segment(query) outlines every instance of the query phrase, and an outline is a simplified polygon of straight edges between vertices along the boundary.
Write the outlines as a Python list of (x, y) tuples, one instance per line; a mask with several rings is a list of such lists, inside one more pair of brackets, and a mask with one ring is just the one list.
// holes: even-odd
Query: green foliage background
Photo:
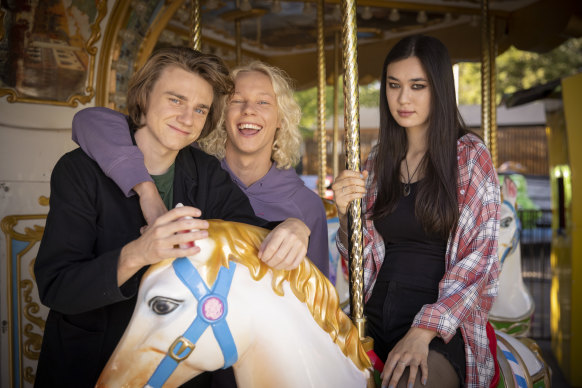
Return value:
[[(513, 47), (497, 57), (496, 63), (497, 77), (497, 103), (500, 103), (503, 94), (508, 94), (556, 79), (566, 77), (582, 71), (582, 38), (569, 40), (548, 53), (540, 54), (519, 50)], [(480, 63), (459, 63), (459, 105), (480, 104), (481, 92)], [(302, 119), (300, 125), (304, 138), (311, 138), (317, 125), (317, 89), (313, 88), (296, 92), (295, 96), (302, 108)], [(360, 106), (369, 107), (378, 107), (380, 81), (359, 87), (359, 98)], [(332, 86), (326, 86), (326, 117), (330, 118), (333, 112), (333, 90)], [(339, 112), (343, 112), (343, 87), (340, 83), (339, 90)]]
[[(497, 103), (501, 102), (502, 94), (509, 94), (557, 79), (569, 76), (582, 71), (582, 38), (569, 40), (548, 53), (540, 54), (520, 50), (512, 47), (497, 57), (496, 63), (497, 77)], [(481, 92), (480, 63), (459, 63), (459, 105), (481, 104)]]
[[(296, 92), (295, 97), (302, 110), (302, 118), (300, 123), (300, 127), (304, 138), (311, 138), (317, 125), (317, 111), (318, 107), (317, 94), (317, 87), (312, 88)], [(379, 104), (379, 94), (380, 82), (373, 82), (373, 83), (359, 87), (359, 100), (360, 106), (369, 107), (377, 107)], [(329, 119), (333, 113), (333, 86), (326, 86), (326, 118)], [(340, 83), (338, 97), (339, 112), (343, 112), (344, 105), (343, 102), (343, 84)]]

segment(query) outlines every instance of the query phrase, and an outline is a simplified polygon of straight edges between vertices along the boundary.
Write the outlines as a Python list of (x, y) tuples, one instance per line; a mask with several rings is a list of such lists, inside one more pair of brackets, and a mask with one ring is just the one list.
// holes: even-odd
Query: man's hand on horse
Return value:
[(264, 240), (259, 250), (258, 257), (264, 262), (273, 268), (278, 269), (290, 270), (296, 268), (302, 261), (305, 257), (309, 241), (310, 229), (300, 220), (296, 218), (288, 218), (271, 231)]
[(195, 241), (208, 237), (208, 221), (196, 218), (201, 216), (201, 210), (188, 206), (174, 208), (156, 219), (152, 225), (138, 238), (125, 245), (122, 249), (118, 264), (118, 284), (121, 285), (143, 266), (157, 263), (165, 259), (193, 255), (199, 252), (200, 248), (196, 246)]

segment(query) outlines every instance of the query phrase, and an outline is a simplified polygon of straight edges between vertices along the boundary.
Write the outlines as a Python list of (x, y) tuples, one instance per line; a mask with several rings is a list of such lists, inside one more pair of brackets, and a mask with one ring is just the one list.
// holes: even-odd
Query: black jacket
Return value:
[[(94, 387), (99, 375), (122, 335), (132, 315), (140, 280), (146, 268), (142, 269), (120, 287), (117, 286), (117, 263), (122, 246), (139, 237), (139, 228), (145, 224), (137, 196), (127, 198), (114, 182), (104, 175), (99, 166), (78, 148), (64, 155), (55, 166), (51, 179), (50, 209), (34, 269), (41, 302), (50, 309), (46, 324), (35, 383), (35, 387)], [(215, 218), (242, 222), (265, 227), (274, 226), (255, 216), (247, 198), (220, 166), (216, 159), (193, 147), (185, 147), (176, 157), (174, 184), (174, 205), (179, 202), (199, 208), (202, 212), (202, 218), (209, 219)]]

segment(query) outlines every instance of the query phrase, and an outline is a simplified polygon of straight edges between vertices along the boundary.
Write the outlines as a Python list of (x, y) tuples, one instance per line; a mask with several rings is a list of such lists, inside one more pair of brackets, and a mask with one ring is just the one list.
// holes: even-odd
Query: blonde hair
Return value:
[[(271, 270), (273, 274), (272, 285), (273, 291), (280, 296), (284, 295), (283, 285), (284, 281), (288, 281), (292, 291), (300, 302), (305, 303), (317, 324), (330, 335), (331, 339), (338, 345), (344, 355), (352, 360), (355, 366), (363, 371), (371, 367), (370, 361), (359, 338), (358, 331), (349, 318), (344, 314), (339, 305), (339, 298), (336, 289), (326, 277), (310, 261), (305, 260), (296, 268), (290, 271), (273, 269), (262, 262), (258, 257), (258, 250), (262, 241), (270, 231), (262, 228), (241, 223), (218, 220), (209, 220), (208, 235), (216, 244), (213, 255), (204, 265), (207, 270), (204, 281), (211, 286), (217, 278), (220, 267), (228, 267), (230, 260), (240, 263), (248, 268), (252, 278), (257, 281), (263, 278)], [(169, 259), (152, 266), (144, 278), (152, 271), (161, 266), (169, 265)], [(230, 255), (222, 254), (230, 251)]]
[[(248, 72), (259, 72), (268, 76), (271, 81), (276, 97), (279, 117), (281, 125), (277, 129), (272, 147), (271, 158), (276, 164), (278, 169), (287, 169), (296, 165), (300, 158), (300, 149), (302, 138), (298, 127), (301, 117), (301, 110), (294, 97), (291, 79), (283, 70), (259, 61), (233, 69), (232, 74), (236, 84), (236, 76), (241, 73)], [(225, 124), (225, 109), (218, 122), (217, 128), (208, 135), (197, 142), (204, 151), (221, 159), (225, 158), (227, 134)]]

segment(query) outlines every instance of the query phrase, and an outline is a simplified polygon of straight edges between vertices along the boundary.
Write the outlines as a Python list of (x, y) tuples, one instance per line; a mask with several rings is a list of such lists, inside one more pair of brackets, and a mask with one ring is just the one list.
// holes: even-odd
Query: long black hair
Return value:
[(384, 62), (382, 73), (380, 95), (380, 130), (378, 152), (375, 161), (375, 173), (378, 180), (378, 195), (373, 210), (373, 218), (378, 219), (393, 212), (403, 192), (403, 185), (400, 180), (400, 166), (408, 151), (408, 143), (405, 129), (397, 124), (390, 112), (386, 95), (387, 75), (387, 68), (389, 64), (412, 57), (417, 57), (427, 75), (431, 97), (428, 134), (428, 149), (420, 167), (424, 174), (424, 179), (420, 182), (415, 204), (415, 215), (427, 233), (437, 235), (446, 240), (457, 223), (459, 215), (457, 196), (457, 139), (467, 133), (456, 103), (453, 72), (447, 48), (436, 38), (420, 35), (413, 35), (400, 40), (389, 52)]

